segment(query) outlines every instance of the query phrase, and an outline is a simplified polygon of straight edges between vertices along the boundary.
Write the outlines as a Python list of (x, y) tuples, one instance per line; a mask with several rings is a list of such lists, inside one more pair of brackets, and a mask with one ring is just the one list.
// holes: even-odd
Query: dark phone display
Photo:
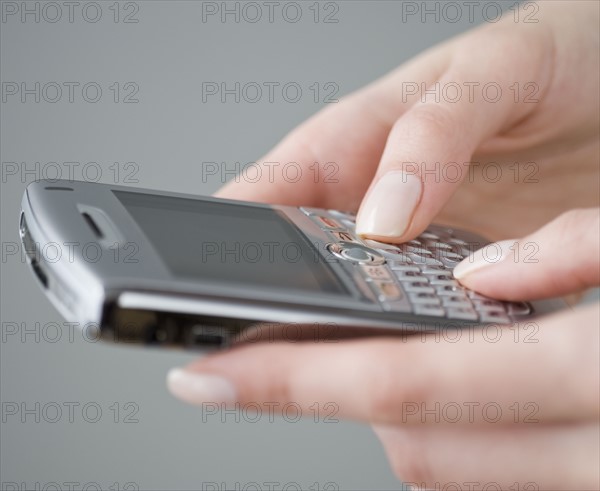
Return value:
[(250, 288), (260, 286), (346, 294), (347, 290), (311, 244), (283, 214), (273, 209), (141, 193), (112, 191), (134, 219), (174, 276), (191, 279), (227, 281)]

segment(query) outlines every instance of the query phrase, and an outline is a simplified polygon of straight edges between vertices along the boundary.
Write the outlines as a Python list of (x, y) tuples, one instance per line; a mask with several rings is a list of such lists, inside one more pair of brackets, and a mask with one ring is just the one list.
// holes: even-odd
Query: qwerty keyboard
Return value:
[(306, 208), (299, 208), (307, 215), (331, 238), (328, 251), (339, 259), (355, 264), (384, 309), (388, 311), (406, 311), (407, 304), (413, 314), (464, 321), (502, 324), (511, 322), (511, 317), (526, 315), (531, 312), (531, 306), (524, 302), (504, 302), (492, 299), (465, 288), (454, 279), (452, 272), (455, 266), (471, 253), (487, 244), (483, 239), (473, 241), (473, 235), (441, 226), (433, 225), (415, 239), (399, 245), (388, 244), (358, 237), (355, 233), (355, 215), (341, 211)]

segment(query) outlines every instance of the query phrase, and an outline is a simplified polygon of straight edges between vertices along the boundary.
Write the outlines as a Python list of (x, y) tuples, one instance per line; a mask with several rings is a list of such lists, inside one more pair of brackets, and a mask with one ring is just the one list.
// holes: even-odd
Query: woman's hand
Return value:
[[(430, 50), (381, 79), (325, 109), (293, 131), (256, 165), (262, 166), (261, 179), (255, 180), (256, 170), (222, 188), (220, 197), (284, 204), (355, 210), (359, 208), (358, 231), (365, 235), (399, 243), (417, 236), (432, 220), (478, 232), (494, 240), (528, 233), (570, 208), (598, 206), (599, 114), (599, 4), (595, 2), (538, 2), (537, 23), (515, 23), (512, 18), (478, 28)], [(289, 162), (297, 162), (302, 168), (301, 180), (286, 180), (281, 168)], [(315, 161), (322, 165), (319, 173), (315, 172)], [(433, 90), (436, 94), (424, 94), (422, 88)]]
[[(516, 24), (506, 21), (474, 30), (429, 51), (380, 80), (317, 115), (294, 131), (257, 165), (262, 167), (262, 179), (231, 182), (219, 192), (222, 197), (286, 204), (360, 210), (357, 227), (363, 235), (400, 243), (419, 234), (433, 219), (499, 239), (526, 235), (569, 208), (598, 206), (599, 113), (598, 2), (540, 2), (537, 24)], [(307, 414), (335, 403), (338, 415), (374, 424), (398, 477), (426, 488), (454, 482), (467, 489), (561, 489), (598, 489), (600, 368), (599, 305), (595, 305), (508, 328), (455, 331), (451, 339), (443, 334), (319, 344), (276, 343), (242, 347), (207, 357), (169, 375), (169, 387), (176, 396), (191, 403), (262, 404), (267, 408), (294, 402)], [(565, 215), (526, 239), (498, 244), (502, 259), (491, 265), (482, 251), (462, 263), (454, 273), (466, 286), (503, 299), (522, 300), (572, 293), (600, 283), (598, 251), (598, 211), (586, 210)], [(276, 170), (288, 162), (298, 162), (303, 170), (301, 180), (288, 181)], [(314, 163), (336, 163), (339, 172), (328, 181), (322, 171), (315, 183)], [(502, 90), (498, 102), (488, 102), (494, 94), (481, 92), (488, 83)], [(440, 100), (412, 90), (421, 86), (439, 90)], [(500, 178), (482, 170), (491, 162), (501, 169)], [(460, 179), (448, 178), (455, 162), (463, 171)], [(452, 87), (462, 87), (462, 96), (451, 103)]]
[[(183, 370), (171, 371), (168, 385), (175, 396), (194, 404), (238, 404), (243, 408), (261, 406), (264, 412), (292, 403), (307, 415), (313, 415), (316, 407), (325, 412), (335, 406), (338, 416), (373, 423), (396, 473), (401, 480), (431, 488), (443, 488), (450, 483), (458, 483), (459, 489), (580, 490), (599, 489), (598, 462), (600, 458), (600, 364), (599, 305), (595, 305), (514, 326), (442, 331), (429, 335), (318, 344), (274, 343), (237, 348), (199, 360)], [(486, 263), (481, 252), (475, 253), (483, 265), (468, 258), (457, 268), (464, 283), (500, 297), (520, 300), (531, 297), (549, 297), (600, 284), (600, 263), (598, 244), (600, 233), (600, 214), (598, 210), (580, 210), (563, 216), (511, 248), (499, 243), (494, 249), (495, 264)], [(535, 243), (538, 252), (525, 261), (522, 246)]]

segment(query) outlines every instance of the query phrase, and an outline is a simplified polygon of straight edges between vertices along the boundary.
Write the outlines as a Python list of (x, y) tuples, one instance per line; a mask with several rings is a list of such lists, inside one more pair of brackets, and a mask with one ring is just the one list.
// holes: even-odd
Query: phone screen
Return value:
[(344, 294), (350, 293), (307, 238), (279, 211), (268, 208), (131, 192), (112, 191), (133, 218), (162, 258), (166, 266), (174, 276), (194, 279), (226, 281), (251, 287), (262, 286)]

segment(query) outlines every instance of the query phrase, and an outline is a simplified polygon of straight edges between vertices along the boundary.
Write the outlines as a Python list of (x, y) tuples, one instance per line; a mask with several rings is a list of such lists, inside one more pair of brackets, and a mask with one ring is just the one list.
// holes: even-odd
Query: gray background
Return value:
[[(202, 2), (137, 1), (137, 23), (121, 22), (133, 7), (120, 4), (120, 22), (114, 22), (113, 2), (100, 2), (103, 17), (95, 23), (85, 21), (79, 6), (71, 23), (65, 6), (62, 19), (53, 24), (44, 18), (10, 16), (1, 23), (1, 82), (80, 83), (72, 103), (65, 94), (55, 103), (11, 96), (1, 103), (2, 219), (1, 230), (4, 253), (16, 242), (19, 201), (26, 184), (37, 178), (54, 177), (57, 167), (69, 178), (67, 162), (79, 162), (73, 178), (96, 180), (95, 169), (102, 168), (100, 181), (199, 194), (211, 193), (222, 184), (219, 176), (203, 180), (201, 161), (249, 162), (263, 154), (292, 128), (325, 104), (315, 102), (309, 84), (335, 82), (342, 96), (389, 71), (418, 52), (481, 21), (482, 8), (477, 8), (475, 21), (420, 20), (418, 15), (403, 23), (402, 2), (336, 1), (338, 23), (313, 22), (312, 2), (301, 3), (302, 17), (297, 23), (287, 22), (277, 9), (273, 22), (235, 22), (231, 14), (223, 24), (217, 15), (202, 22)], [(3, 404), (24, 403), (34, 413), (10, 415), (3, 409), (0, 471), (4, 489), (16, 481), (29, 489), (58, 482), (64, 490), (69, 482), (98, 484), (103, 488), (121, 489), (130, 481), (142, 489), (197, 489), (217, 481), (224, 489), (258, 483), (261, 490), (297, 482), (302, 488), (323, 489), (328, 482), (340, 489), (395, 489), (401, 486), (391, 472), (380, 445), (367, 426), (348, 422), (316, 423), (309, 419), (294, 423), (281, 419), (236, 422), (234, 415), (203, 417), (200, 410), (175, 401), (167, 392), (164, 381), (167, 370), (192, 360), (191, 354), (106, 346), (69, 338), (69, 330), (36, 285), (19, 255), (2, 258), (1, 302), (4, 333), (11, 322), (33, 331), (40, 322), (40, 340), (33, 334), (3, 337), (1, 345), (1, 397)], [(304, 92), (298, 103), (286, 102), (278, 91), (273, 104), (264, 97), (258, 102), (221, 103), (217, 96), (202, 101), (202, 82), (241, 82), (297, 82)], [(138, 85), (137, 103), (114, 102), (110, 84), (119, 83), (121, 100), (130, 82)], [(97, 104), (84, 101), (80, 86), (90, 81), (99, 84), (104, 92)], [(88, 402), (103, 410), (97, 423), (86, 422), (81, 407)], [(126, 162), (136, 163), (135, 182), (126, 180)], [(123, 422), (131, 407), (135, 404), (137, 422)], [(65, 403), (79, 403), (70, 422)], [(63, 415), (53, 424), (55, 404), (63, 407)], [(84, 176), (81, 170), (87, 162), (96, 162)], [(322, 3), (319, 7), (322, 16), (333, 9)], [(122, 173), (116, 176), (110, 166), (116, 162)], [(48, 7), (46, 19), (57, 13)], [(37, 402), (40, 422), (34, 422)], [(116, 417), (114, 402), (121, 410)]]

